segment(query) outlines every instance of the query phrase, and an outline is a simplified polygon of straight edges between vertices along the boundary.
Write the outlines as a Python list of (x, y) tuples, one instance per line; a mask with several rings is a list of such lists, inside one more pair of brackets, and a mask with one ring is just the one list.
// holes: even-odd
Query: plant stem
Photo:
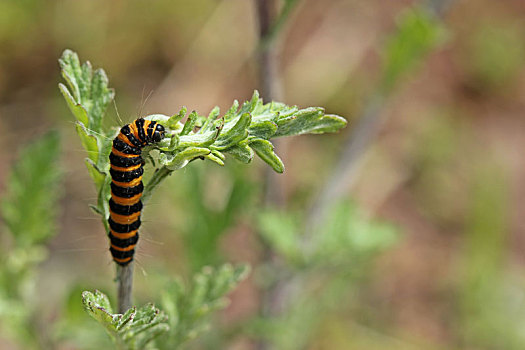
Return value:
[[(277, 48), (273, 41), (265, 45), (259, 45), (258, 55), (259, 67), (259, 83), (261, 86), (261, 95), (265, 101), (269, 101), (279, 99), (282, 94), (282, 85), (278, 73)], [(275, 0), (256, 0), (258, 18), (259, 22), (259, 43), (266, 42), (266, 41), (271, 33), (273, 19), (277, 10), (277, 4)]]
[[(369, 144), (373, 141), (382, 122), (382, 110), (386, 101), (389, 97), (389, 93), (380, 86), (371, 98), (365, 108), (362, 116), (358, 118), (350, 136), (345, 143), (337, 164), (333, 172), (325, 183), (313, 205), (306, 225), (306, 230), (303, 243), (307, 253), (310, 248), (311, 242), (311, 237), (325, 219), (331, 204), (335, 203), (346, 194), (346, 190), (354, 184), (357, 178), (362, 162), (363, 155), (367, 152)], [(442, 18), (453, 3), (453, 0), (426, 0), (426, 9), (430, 11), (438, 18)]]
[(133, 274), (134, 265), (132, 260), (128, 265), (124, 266), (117, 265), (117, 272), (118, 294), (118, 312), (121, 314), (125, 313), (132, 305), (131, 300), (132, 296)]
[[(133, 262), (132, 262), (125, 266), (117, 265), (118, 302), (118, 312), (122, 314), (128, 310), (131, 306), (133, 279)], [(141, 200), (144, 204), (148, 200), (152, 192), (160, 183), (164, 178), (171, 174), (172, 171), (165, 167), (162, 167), (154, 173), (151, 179), (145, 187)]]
[[(290, 14), (293, 9), (299, 2), (299, 0), (286, 0), (282, 9), (277, 17), (273, 16), (269, 17), (268, 25), (264, 35), (265, 36), (261, 35), (259, 43), (259, 47), (262, 48), (273, 46), (276, 38), (280, 32), (283, 26), (286, 22)], [(261, 17), (264, 21), (266, 19), (261, 16), (266, 16), (265, 12), (261, 10), (261, 6), (266, 6), (275, 8), (276, 1), (272, 0), (256, 0), (258, 3), (258, 14), (260, 22), (261, 29), (262, 27)], [(269, 6), (266, 4), (270, 3)]]
[[(259, 42), (257, 54), (259, 73), (259, 83), (262, 97), (265, 101), (282, 100), (282, 83), (279, 73), (278, 48), (276, 44), (276, 37), (289, 15), (290, 11), (297, 1), (286, 1), (283, 9), (277, 17), (277, 0), (255, 0), (259, 27)], [(276, 278), (275, 283), (261, 293), (260, 314), (264, 317), (272, 317), (282, 313), (287, 293), (283, 290), (286, 285), (284, 278)], [(272, 207), (285, 207), (285, 186), (284, 179), (275, 173), (271, 169), (267, 169), (265, 176), (265, 205)], [(267, 246), (264, 253), (264, 260), (278, 270), (278, 256)], [(286, 153), (287, 140), (277, 139), (274, 146), (280, 150), (281, 156)], [(271, 344), (264, 340), (259, 340), (256, 345), (257, 350), (264, 350), (272, 348)]]
[[(311, 236), (324, 220), (331, 204), (335, 202), (346, 194), (345, 190), (354, 184), (359, 171), (363, 154), (368, 150), (368, 146), (374, 138), (382, 121), (381, 114), (384, 98), (378, 94), (370, 100), (363, 114), (358, 120), (344, 146), (335, 169), (321, 190), (308, 216), (308, 224), (305, 225), (306, 231), (304, 239), (305, 245), (312, 241)], [(305, 246), (307, 253), (310, 247)]]
[[(125, 313), (131, 306), (133, 279), (133, 262), (132, 262), (125, 266), (117, 266), (118, 299), (119, 313)], [(144, 204), (147, 201), (151, 195), (152, 191), (158, 186), (163, 179), (173, 172), (164, 166), (154, 173), (145, 188), (141, 199)]]
[[(257, 52), (259, 75), (259, 81), (261, 96), (265, 101), (282, 100), (282, 83), (279, 75), (278, 62), (278, 50), (274, 40), (268, 40), (272, 34), (272, 30), (275, 26), (274, 21), (277, 10), (277, 0), (255, 0), (259, 25), (259, 44)], [(285, 201), (284, 192), (284, 181), (271, 169), (266, 169), (265, 180), (265, 201), (266, 205), (283, 207)], [(287, 142), (282, 139), (277, 139), (273, 142), (276, 149), (280, 149), (281, 157), (283, 154), (282, 148), (286, 148)]]

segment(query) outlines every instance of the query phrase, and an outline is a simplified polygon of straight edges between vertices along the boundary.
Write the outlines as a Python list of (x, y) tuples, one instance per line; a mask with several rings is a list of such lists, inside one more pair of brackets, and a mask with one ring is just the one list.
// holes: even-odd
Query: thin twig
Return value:
[(453, 4), (454, 0), (427, 0), (427, 8), (431, 11), (438, 17), (443, 17), (448, 11), (450, 7)]
[(121, 314), (125, 313), (131, 306), (133, 278), (133, 273), (134, 265), (132, 261), (128, 265), (124, 266), (117, 265), (117, 272), (118, 294), (118, 312)]
[[(374, 95), (368, 103), (361, 117), (357, 119), (357, 123), (345, 144), (340, 158), (332, 174), (326, 181), (312, 207), (307, 223), (303, 242), (307, 252), (311, 248), (312, 242), (311, 236), (319, 227), (325, 219), (331, 204), (336, 202), (345, 195), (347, 189), (351, 187), (355, 182), (362, 163), (361, 161), (368, 148), (369, 145), (375, 137), (382, 121), (381, 114), (384, 103), (387, 97), (379, 88), (379, 92)], [(431, 11), (435, 16), (441, 18), (446, 14), (454, 0), (426, 0), (426, 6), (427, 10)]]
[[(258, 55), (259, 67), (259, 82), (261, 86), (261, 95), (265, 100), (270, 101), (275, 99), (279, 99), (282, 95), (282, 84), (278, 72), (277, 47), (272, 39), (271, 44), (265, 45), (259, 45)], [(259, 42), (265, 42), (270, 34), (272, 27), (273, 19), (277, 10), (277, 0), (256, 0), (258, 18), (259, 22)]]
[[(259, 73), (259, 82), (262, 98), (266, 101), (283, 100), (282, 83), (279, 72), (278, 47), (276, 43), (276, 37), (297, 1), (286, 1), (283, 9), (278, 16), (277, 0), (255, 0), (259, 25), (259, 42), (257, 50), (257, 54)], [(274, 317), (282, 313), (287, 302), (287, 295), (288, 279), (280, 276), (275, 278), (274, 284), (263, 291), (260, 309), (262, 317)], [(267, 169), (265, 176), (265, 205), (273, 207), (283, 207), (285, 203), (285, 187), (284, 178), (279, 176), (271, 169)], [(279, 262), (275, 253), (267, 246), (265, 252), (265, 261), (279, 271)], [(274, 145), (281, 155), (286, 153), (287, 143), (285, 139), (274, 140)], [(255, 345), (258, 350), (270, 349), (271, 345), (267, 341), (261, 340)]]
[[(118, 301), (118, 306), (119, 313), (124, 313), (131, 307), (133, 279), (133, 262), (132, 262), (125, 266), (117, 266)], [(164, 178), (171, 174), (172, 171), (164, 167), (162, 167), (154, 173), (144, 190), (142, 198), (142, 202), (145, 203), (150, 197), (152, 192)]]
[[(303, 249), (307, 256), (312, 249), (312, 234), (324, 220), (331, 204), (344, 195), (344, 190), (354, 184), (358, 174), (363, 156), (379, 129), (382, 122), (382, 111), (386, 97), (379, 91), (370, 100), (344, 146), (342, 154), (334, 171), (323, 187), (313, 206), (306, 225), (303, 243)], [(267, 292), (266, 305), (269, 313), (281, 313), (286, 311), (290, 304), (302, 290), (299, 286), (305, 282), (299, 275), (294, 278), (278, 278), (274, 286)], [(428, 7), (438, 16), (443, 16), (453, 0), (428, 0)], [(257, 349), (267, 349), (271, 346), (264, 342), (260, 342)], [(267, 46), (272, 40), (268, 40), (262, 44)]]
[[(131, 263), (125, 266), (117, 266), (118, 299), (119, 313), (123, 313), (131, 307), (133, 276), (133, 261)], [(160, 167), (153, 175), (145, 187), (141, 200), (144, 204), (148, 200), (154, 190), (160, 183), (165, 178), (173, 172), (166, 167)]]
[[(360, 168), (362, 156), (366, 152), (371, 141), (373, 140), (382, 121), (381, 113), (384, 98), (379, 95), (371, 99), (363, 114), (359, 119), (350, 136), (343, 147), (342, 153), (332, 174), (325, 183), (325, 185), (321, 190), (308, 216), (308, 223), (305, 227), (307, 232), (304, 238), (305, 245), (311, 243), (310, 235), (315, 231), (324, 220), (330, 205), (345, 195), (347, 189), (354, 184)], [(306, 251), (311, 247), (305, 246)]]
[[(259, 26), (259, 43), (257, 52), (260, 92), (262, 97), (266, 102), (276, 100), (282, 101), (282, 84), (279, 73), (278, 64), (278, 48), (275, 40), (269, 40), (270, 36), (275, 39), (275, 26), (274, 22), (277, 14), (277, 0), (257, 0), (255, 1)], [(269, 206), (283, 207), (285, 201), (284, 190), (284, 179), (280, 177), (271, 169), (266, 169), (265, 180), (265, 203)], [(275, 139), (274, 145), (282, 157), (286, 145), (284, 139)]]
[[(263, 28), (263, 23), (267, 18), (271, 21), (268, 21), (268, 26), (264, 34), (260, 36), (259, 45), (260, 48), (275, 46), (274, 42), (278, 36), (282, 29), (284, 25), (287, 21), (293, 8), (299, 3), (299, 0), (285, 0), (284, 5), (278, 16), (267, 16), (267, 13), (258, 8), (258, 15), (260, 23), (260, 27)], [(275, 0), (256, 0), (259, 4), (262, 3), (274, 3), (268, 6), (275, 7)], [(266, 19), (261, 17), (266, 16)], [(267, 6), (263, 4), (262, 6)]]

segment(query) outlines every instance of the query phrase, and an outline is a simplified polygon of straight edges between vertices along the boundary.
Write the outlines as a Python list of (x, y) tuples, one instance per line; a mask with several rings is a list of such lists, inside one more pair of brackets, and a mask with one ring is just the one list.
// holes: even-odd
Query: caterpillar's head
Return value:
[(154, 143), (160, 142), (164, 137), (165, 135), (165, 128), (160, 124), (156, 124), (155, 129), (151, 138)]

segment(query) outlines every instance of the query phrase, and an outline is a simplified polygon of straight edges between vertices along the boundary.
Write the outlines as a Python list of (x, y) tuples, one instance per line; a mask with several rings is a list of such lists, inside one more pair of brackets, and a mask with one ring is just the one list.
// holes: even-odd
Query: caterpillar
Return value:
[(138, 230), (141, 224), (140, 215), (143, 206), (141, 200), (143, 189), (142, 179), (144, 162), (141, 156), (142, 148), (147, 145), (161, 141), (165, 134), (165, 128), (156, 122), (140, 118), (122, 127), (117, 137), (113, 140), (112, 149), (110, 155), (111, 195), (109, 202), (110, 215), (108, 219), (109, 227), (110, 251), (115, 262), (123, 266), (128, 265), (132, 260), (139, 237)]

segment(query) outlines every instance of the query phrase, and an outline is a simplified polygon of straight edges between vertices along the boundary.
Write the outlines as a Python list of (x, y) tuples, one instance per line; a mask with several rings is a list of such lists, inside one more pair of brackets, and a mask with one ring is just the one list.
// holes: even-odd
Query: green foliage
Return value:
[(78, 297), (87, 289), (83, 282), (82, 284), (69, 287), (68, 294), (63, 297), (60, 312), (60, 317), (53, 326), (53, 338), (61, 344), (65, 344), (70, 343), (75, 345), (74, 348), (85, 349), (111, 349), (113, 346), (112, 338), (107, 336), (99, 327), (95, 326), (92, 320), (87, 314)]
[(4, 231), (11, 241), (5, 240), (0, 254), (0, 320), (7, 334), (16, 339), (28, 348), (37, 348), (41, 338), (38, 333), (37, 322), (33, 319), (37, 306), (35, 302), (38, 294), (35, 283), (37, 265), (47, 257), (47, 251), (44, 244), (57, 233), (55, 222), (58, 212), (58, 200), (60, 192), (60, 171), (57, 162), (59, 150), (59, 138), (57, 133), (50, 133), (27, 146), (20, 152), (19, 159), (13, 166), (6, 185), (7, 192), (2, 196), (1, 215), (5, 224)]
[(259, 48), (263, 50), (268, 49), (286, 24), (291, 13), (294, 8), (299, 2), (298, 0), (285, 0), (283, 6), (276, 19), (271, 23), (270, 27), (264, 37), (260, 38), (259, 44)]
[(291, 213), (274, 210), (267, 210), (259, 213), (258, 218), (259, 233), (262, 237), (273, 250), (292, 264), (300, 264), (304, 263), (303, 253), (301, 249), (300, 218), (298, 218)]
[(172, 138), (163, 140), (159, 146), (161, 153), (159, 157), (159, 163), (170, 171), (179, 169), (187, 165), (191, 160), (201, 157), (211, 159), (222, 166), (225, 153), (248, 164), (253, 159), (254, 151), (277, 172), (284, 172), (284, 166), (274, 151), (269, 139), (277, 137), (314, 133), (334, 132), (347, 125), (344, 118), (334, 115), (325, 115), (323, 108), (313, 108), (301, 109), (274, 102), (264, 104), (256, 90), (251, 100), (244, 103), (240, 108), (237, 100), (222, 118), (218, 107), (214, 108), (207, 118), (192, 112), (184, 124), (178, 122), (174, 123), (174, 119), (180, 120), (184, 116), (185, 110), (181, 110), (178, 114), (172, 117), (157, 115), (151, 117), (156, 120), (177, 130), (183, 130), (178, 134), (172, 134)]
[(137, 308), (133, 307), (123, 314), (114, 314), (108, 297), (99, 291), (91, 292), (86, 291), (82, 293), (82, 302), (87, 313), (104, 327), (117, 348), (127, 350), (148, 348), (167, 349), (177, 349), (203, 332), (208, 328), (209, 317), (212, 312), (223, 308), (229, 303), (225, 296), (239, 284), (247, 275), (249, 269), (245, 266), (236, 267), (226, 264), (218, 268), (205, 267), (202, 271), (195, 275), (191, 284), (187, 288), (181, 281), (173, 281), (162, 292), (161, 302), (164, 312), (150, 304)]
[[(256, 154), (277, 172), (283, 173), (284, 166), (269, 140), (276, 137), (315, 133), (334, 132), (346, 126), (346, 120), (338, 116), (325, 114), (322, 108), (314, 107), (302, 109), (275, 102), (263, 103), (256, 90), (251, 100), (240, 105), (236, 100), (230, 109), (222, 116), (218, 107), (214, 108), (206, 118), (193, 110), (182, 124), (181, 120), (186, 117), (186, 107), (173, 116), (153, 115), (145, 117), (163, 124), (167, 130), (167, 137), (159, 143), (144, 149), (143, 156), (158, 167), (145, 187), (142, 199), (146, 201), (160, 182), (174, 171), (182, 168), (195, 159), (208, 159), (223, 166), (227, 154), (244, 163), (250, 163)], [(76, 129), (82, 144), (88, 153), (86, 164), (98, 190), (98, 203), (93, 208), (101, 217), (107, 230), (109, 213), (108, 202), (110, 195), (109, 156), (112, 138), (116, 135), (116, 130), (103, 130), (103, 115), (108, 105), (114, 97), (114, 91), (108, 88), (108, 80), (102, 68), (94, 71), (88, 61), (81, 65), (76, 53), (66, 49), (59, 62), (68, 87), (60, 83), (59, 87), (77, 121)], [(172, 331), (169, 338), (163, 338), (163, 347), (171, 349), (193, 338), (206, 327), (204, 316), (224, 305), (224, 295), (236, 286), (246, 275), (246, 267), (235, 269), (229, 265), (216, 270), (207, 268), (195, 277), (192, 287), (186, 291), (180, 283), (174, 282), (163, 298), (170, 320)], [(106, 328), (119, 347), (127, 349), (140, 348), (164, 329), (163, 316), (151, 306), (129, 311), (124, 315), (113, 315), (107, 298), (103, 294), (85, 292), (83, 296), (84, 304), (89, 313)], [(235, 210), (241, 202), (237, 194), (245, 192), (234, 188), (225, 212), (214, 216), (218, 220), (208, 223), (213, 230), (199, 230), (207, 235), (198, 242), (206, 242), (207, 246), (196, 249), (206, 253), (215, 251), (218, 236), (231, 221)], [(148, 331), (140, 332), (146, 324), (152, 326)]]
[(59, 146), (58, 134), (50, 133), (39, 140), (29, 145), (21, 151), (18, 162), (13, 167), (8, 180), (8, 192), (3, 196), (2, 205), (2, 217), (18, 246), (22, 247), (33, 246), (43, 242), (51, 237), (56, 231), (54, 226), (57, 213), (57, 209), (55, 205), (60, 192), (58, 186), (60, 174), (56, 164)]
[(229, 264), (225, 264), (218, 268), (206, 267), (199, 273), (194, 276), (192, 284), (187, 288), (179, 281), (173, 281), (162, 294), (162, 304), (169, 316), (170, 328), (170, 336), (159, 339), (160, 349), (176, 349), (193, 339), (208, 328), (208, 317), (214, 311), (224, 308), (229, 303), (225, 296), (237, 286), (248, 274), (249, 270), (247, 266), (234, 267)]
[(117, 349), (124, 349), (128, 350), (143, 349), (147, 344), (160, 335), (168, 331), (169, 327), (167, 322), (167, 316), (153, 305), (148, 304), (139, 308), (134, 307), (130, 309), (124, 314), (113, 314), (109, 300), (106, 295), (98, 291), (94, 293), (86, 291), (82, 293), (82, 302), (86, 311), (92, 317), (104, 327), (114, 342)]
[(109, 173), (109, 154), (111, 150), (111, 140), (115, 135), (115, 131), (104, 131), (102, 127), (105, 110), (114, 97), (114, 91), (108, 87), (108, 78), (103, 69), (93, 70), (91, 65), (88, 61), (81, 65), (77, 54), (70, 50), (65, 50), (59, 61), (64, 79), (68, 85), (59, 84), (59, 88), (73, 114), (77, 120), (76, 129), (81, 141), (82, 145), (87, 152), (86, 164), (89, 174), (93, 178), (98, 194), (97, 205), (92, 207), (95, 211), (103, 216), (103, 223), (108, 230), (107, 219), (109, 215), (108, 202), (110, 194), (109, 189), (110, 178)]
[(93, 70), (89, 60), (81, 65), (77, 54), (70, 50), (65, 50), (59, 61), (62, 71), (62, 75), (68, 84), (69, 90), (62, 84), (58, 85), (67, 102), (78, 121), (91, 130), (101, 130), (103, 116), (107, 107), (114, 97), (114, 91), (108, 87), (108, 79), (106, 73), (101, 69)]
[(313, 255), (313, 259), (317, 261), (317, 264), (329, 264), (336, 265), (341, 263), (350, 262), (355, 263), (363, 259), (368, 259), (373, 256), (391, 246), (397, 241), (397, 233), (395, 229), (392, 225), (367, 218), (356, 206), (347, 201), (343, 201), (331, 207), (331, 213), (325, 224), (321, 228), (319, 233), (314, 236), (312, 244), (315, 248)]
[(260, 214), (258, 222), (262, 236), (270, 246), (290, 263), (303, 268), (307, 266), (313, 267), (323, 265), (338, 265), (351, 262), (355, 264), (359, 259), (366, 259), (391, 246), (397, 239), (397, 234), (394, 228), (390, 225), (367, 219), (354, 205), (347, 201), (342, 201), (332, 206), (329, 216), (317, 233), (313, 235), (312, 242), (306, 243), (304, 238), (300, 233), (303, 228), (301, 224), (305, 218), (293, 217), (290, 213), (268, 210)]
[(421, 8), (411, 8), (403, 11), (397, 20), (397, 30), (389, 39), (383, 54), (383, 69), (381, 86), (381, 90), (385, 93), (392, 91), (399, 79), (419, 63), (424, 56), (442, 42), (445, 37), (445, 31), (442, 25), (428, 10)]
[[(324, 316), (329, 312), (337, 312), (359, 303), (355, 297), (355, 286), (360, 285), (370, 272), (371, 263), (378, 254), (390, 247), (397, 241), (397, 232), (392, 226), (369, 219), (354, 205), (345, 200), (333, 206), (325, 222), (309, 243), (301, 233), (305, 230), (301, 223), (305, 221), (303, 217), (280, 211), (268, 210), (260, 213), (258, 223), (260, 235), (280, 259), (280, 264), (267, 266), (261, 273), (279, 293), (279, 298), (285, 300), (287, 307), (276, 315), (267, 315), (253, 322), (249, 328), (255, 337), (262, 338), (276, 348), (290, 350), (305, 348), (316, 331), (322, 324)], [(352, 294), (348, 290), (349, 285), (353, 286)]]
[[(183, 178), (181, 177), (178, 190), (183, 191), (176, 195), (185, 198), (185, 206), (190, 215), (186, 216), (186, 225), (180, 228), (183, 233), (185, 252), (188, 257), (190, 265), (193, 271), (200, 270), (202, 266), (209, 265), (213, 266), (224, 261), (219, 248), (220, 239), (229, 228), (244, 217), (254, 203), (257, 184), (247, 176), (241, 164), (233, 164), (227, 168), (213, 169), (211, 164), (201, 164), (198, 166), (190, 167)], [(208, 194), (214, 191), (209, 187), (218, 179), (221, 185), (228, 189), (220, 199), (221, 205), (208, 205), (206, 199)]]
[[(207, 118), (194, 112), (190, 113), (184, 124), (179, 121), (186, 116), (186, 107), (172, 117), (158, 114), (145, 117), (159, 122), (167, 127), (168, 135), (160, 144), (145, 149), (143, 153), (146, 158), (154, 160), (159, 167), (145, 187), (143, 201), (147, 200), (156, 186), (166, 177), (174, 171), (183, 168), (194, 159), (208, 159), (223, 166), (226, 153), (245, 163), (251, 162), (255, 153), (277, 172), (284, 172), (284, 166), (268, 140), (277, 137), (314, 133), (334, 132), (346, 126), (346, 120), (339, 116), (325, 114), (322, 108), (316, 107), (301, 109), (274, 102), (264, 104), (256, 90), (251, 100), (244, 102), (240, 108), (236, 100), (230, 109), (221, 117), (219, 107), (213, 108)], [(109, 156), (111, 145), (111, 138), (115, 136), (115, 131), (106, 131), (102, 129), (102, 119), (107, 106), (114, 96), (113, 90), (109, 89), (106, 75), (102, 69), (93, 71), (88, 61), (81, 65), (76, 53), (66, 49), (60, 60), (63, 75), (68, 87), (60, 83), (59, 87), (71, 110), (77, 119), (77, 132), (89, 156), (86, 163), (99, 192), (97, 205), (92, 208), (101, 215), (106, 228), (109, 215), (108, 201), (110, 196)]]

